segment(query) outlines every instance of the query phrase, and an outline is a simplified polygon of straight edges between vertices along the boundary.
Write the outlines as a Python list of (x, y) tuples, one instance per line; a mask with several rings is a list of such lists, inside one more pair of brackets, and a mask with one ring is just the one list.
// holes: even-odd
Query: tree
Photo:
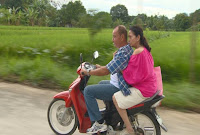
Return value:
[(112, 19), (109, 13), (105, 12), (97, 12), (97, 10), (90, 10), (87, 15), (85, 15), (80, 19), (80, 23), (79, 23), (81, 27), (87, 27), (89, 30), (91, 36), (94, 36), (95, 35), (104, 28), (110, 28), (112, 21)]
[(24, 14), (21, 9), (16, 15), (16, 25), (20, 25), (21, 24), (21, 20), (24, 18)]
[(136, 16), (128, 16), (128, 22), (130, 22), (130, 23), (134, 20)]
[(19, 7), (23, 10), (29, 6), (29, 5), (35, 1), (36, 0), (0, 0), (0, 5), (2, 5), (2, 7), (7, 9), (10, 8), (14, 8), (12, 7), (16, 8)]
[(154, 18), (151, 14), (151, 16), (147, 18), (147, 28), (150, 28), (148, 29), (154, 30), (153, 26), (154, 28)]
[(22, 4), (21, 9), (23, 10), (28, 7), (33, 3), (35, 3), (33, 2), (38, 0), (21, 0), (23, 1)]
[[(60, 19), (58, 14), (58, 10), (51, 5), (51, 1), (49, 0), (20, 0), (16, 1), (12, 0), (1, 0), (0, 3), (3, 5), (0, 5), (0, 7), (2, 10), (0, 11), (5, 13), (0, 13), (1, 21), (1, 23), (7, 23), (8, 25), (13, 24), (17, 25), (30, 23), (28, 24), (30, 25), (37, 25), (50, 26), (48, 25), (55, 26), (59, 26)], [(19, 5), (19, 7), (16, 7), (16, 5)]]
[(25, 11), (26, 16), (28, 19), (28, 23), (32, 26), (36, 25), (35, 24), (35, 20), (36, 21), (38, 15), (38, 11), (34, 9), (29, 7), (29, 9), (28, 7)]
[(120, 19), (125, 23), (127, 23), (129, 19), (128, 16), (128, 12), (127, 8), (123, 5), (118, 4), (118, 5), (112, 7), (110, 11), (110, 13), (112, 17), (113, 22), (114, 22), (118, 19)]
[(52, 6), (51, 5), (48, 9), (47, 15), (48, 19), (48, 21), (47, 25), (53, 27), (51, 26), (56, 27), (60, 26), (60, 19), (58, 10), (54, 7)]
[(158, 17), (155, 24), (156, 25), (156, 29), (159, 30), (166, 30), (166, 25), (168, 18), (166, 16), (162, 15), (163, 16), (158, 16)]
[(86, 28), (90, 26), (93, 22), (92, 18), (90, 14), (86, 14), (82, 16), (79, 20), (79, 27)]
[(143, 28), (144, 23), (143, 23), (142, 19), (137, 16), (138, 17), (135, 17), (131, 23), (131, 25), (137, 25)]
[(174, 20), (172, 19), (168, 19), (165, 23), (166, 27), (166, 30), (174, 30)]
[(145, 14), (138, 14), (137, 17), (141, 19), (143, 23), (143, 25), (146, 25), (147, 19), (147, 15)]
[(124, 25), (124, 23), (121, 19), (117, 19), (114, 23), (113, 21), (113, 28), (119, 25)]
[(179, 13), (181, 14), (178, 14), (175, 16), (174, 23), (176, 31), (184, 31), (190, 27), (191, 25), (191, 21), (187, 14), (183, 13)]
[(12, 17), (11, 10), (10, 9), (6, 9), (2, 8), (1, 10), (0, 8), (0, 15), (1, 21), (0, 22), (10, 25), (11, 21), (11, 15)]
[(193, 13), (190, 14), (191, 19), (193, 23), (193, 25), (197, 25), (200, 21), (200, 9), (197, 10)]
[(101, 11), (103, 12), (98, 12), (95, 16), (96, 24), (95, 22), (96, 26), (103, 28), (110, 28), (112, 22), (112, 18), (110, 14), (106, 12), (105, 12)]
[(22, 5), (22, 1), (24, 0), (1, 0), (0, 3), (3, 7), (8, 9), (9, 8), (13, 8), (14, 7), (15, 8), (23, 6)]
[(89, 26), (89, 30), (91, 35), (94, 35), (100, 31), (101, 31), (101, 29), (105, 28), (109, 28), (111, 26), (112, 20), (112, 19), (109, 13), (105, 12), (99, 12), (93, 16), (93, 24), (92, 24)]
[(167, 19), (169, 18), (163, 15), (161, 16), (154, 15), (156, 16), (152, 16), (148, 17), (146, 23), (147, 21), (147, 28), (148, 28), (152, 30), (170, 30), (174, 29), (174, 21), (171, 19)]
[(70, 1), (67, 5), (63, 5), (60, 11), (59, 10), (60, 17), (62, 21), (63, 22), (61, 22), (63, 26), (67, 25), (71, 27), (72, 26), (72, 22), (74, 21), (78, 22), (81, 16), (86, 14), (86, 10), (82, 4), (81, 1), (76, 1), (74, 2)]
[(34, 1), (30, 6), (32, 9), (33, 7), (33, 10), (37, 11), (37, 22), (39, 26), (42, 25), (46, 25), (47, 13), (48, 15), (49, 9), (51, 6), (49, 2), (49, 0), (34, 0)]
[(14, 7), (9, 9), (11, 14), (11, 18), (9, 19), (11, 19), (11, 23), (17, 25), (18, 15), (19, 9), (21, 8), (17, 7), (17, 8)]

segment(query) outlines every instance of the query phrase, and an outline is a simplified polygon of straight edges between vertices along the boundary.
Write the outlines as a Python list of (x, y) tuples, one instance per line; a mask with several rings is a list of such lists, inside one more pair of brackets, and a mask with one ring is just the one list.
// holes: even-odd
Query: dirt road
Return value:
[[(0, 82), (0, 135), (55, 135), (48, 125), (47, 118), (46, 113), (47, 115), (47, 109), (50, 102), (51, 102), (52, 98), (57, 92), (52, 91), (47, 89), (39, 89), (26, 86), (22, 85)], [(157, 110), (166, 125), (169, 130), (166, 134), (163, 130), (161, 135), (200, 135), (199, 127), (200, 119), (200, 114), (192, 113), (185, 113), (167, 109), (161, 108)], [(74, 135), (80, 135), (77, 130)]]

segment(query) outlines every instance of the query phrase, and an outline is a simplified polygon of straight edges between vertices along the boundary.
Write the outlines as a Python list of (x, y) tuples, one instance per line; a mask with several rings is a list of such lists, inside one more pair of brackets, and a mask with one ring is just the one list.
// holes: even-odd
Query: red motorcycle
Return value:
[[(77, 70), (77, 72), (79, 75), (77, 79), (69, 86), (69, 90), (59, 93), (55, 95), (53, 100), (49, 106), (47, 115), (49, 124), (52, 130), (58, 135), (72, 135), (78, 127), (79, 133), (86, 133), (86, 130), (91, 127), (91, 122), (87, 110), (84, 98), (83, 91), (86, 86), (90, 76), (81, 76), (80, 73), (81, 68), (90, 69), (95, 69), (96, 67), (88, 62), (82, 63), (82, 53), (80, 57), (81, 64)], [(128, 115), (130, 120), (137, 135), (161, 135), (160, 127), (167, 132), (167, 129), (162, 122), (162, 120), (159, 116), (156, 111), (156, 107), (160, 105), (161, 101), (164, 97), (164, 95), (159, 95), (159, 90), (154, 96), (148, 99), (143, 102), (128, 109), (127, 110)], [(116, 135), (118, 131), (124, 130), (122, 129), (125, 128), (124, 123), (117, 111), (112, 101), (104, 101), (105, 105), (105, 108), (101, 110), (103, 116), (108, 126), (108, 130), (103, 133), (98, 133), (101, 134), (112, 135)], [(97, 50), (94, 54), (95, 60), (98, 56)]]

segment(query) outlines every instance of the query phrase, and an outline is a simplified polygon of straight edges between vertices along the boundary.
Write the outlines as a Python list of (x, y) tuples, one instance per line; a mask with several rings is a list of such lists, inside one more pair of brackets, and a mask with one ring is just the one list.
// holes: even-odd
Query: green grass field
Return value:
[[(151, 43), (153, 58), (154, 56), (155, 65), (161, 65), (164, 79), (168, 81), (171, 80), (184, 80), (188, 81), (189, 80), (189, 76), (190, 62), (191, 61), (190, 56), (190, 51), (191, 39), (192, 33), (190, 32), (170, 32), (170, 37), (157, 40)], [(195, 62), (195, 75), (197, 83), (199, 83), (200, 77), (200, 50), (200, 33), (199, 31), (196, 35), (196, 37), (197, 43), (195, 53), (196, 53)]]
[[(84, 61), (91, 61), (92, 53), (97, 50), (100, 52), (100, 57), (93, 62), (102, 65), (107, 64), (112, 58), (112, 52), (116, 50), (112, 43), (112, 29), (105, 29), (93, 37), (90, 37), (87, 29), (71, 28), (52, 28), (46, 27), (0, 26), (0, 78), (4, 80), (28, 84), (33, 86), (48, 87), (55, 89), (67, 89), (69, 85), (77, 76), (76, 69), (79, 65), (79, 54), (83, 53)], [(173, 108), (185, 110), (184, 109), (194, 110), (200, 113), (200, 85), (198, 84), (200, 79), (200, 54), (197, 52), (200, 52), (200, 32), (196, 34), (197, 43), (195, 51), (196, 51), (195, 64), (195, 82), (189, 82), (189, 72), (190, 56), (191, 32), (169, 32), (145, 31), (145, 35), (150, 43), (152, 49), (152, 53), (155, 62), (155, 66), (161, 66), (164, 85), (164, 93), (166, 97), (162, 104), (164, 105)], [(89, 82), (89, 84), (94, 84), (103, 79), (109, 79), (109, 75), (104, 77), (92, 77)]]

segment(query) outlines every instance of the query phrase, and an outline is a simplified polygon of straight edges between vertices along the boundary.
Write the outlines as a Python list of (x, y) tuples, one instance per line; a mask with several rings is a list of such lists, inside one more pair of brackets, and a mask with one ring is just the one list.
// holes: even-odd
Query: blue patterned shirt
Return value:
[(124, 46), (120, 48), (119, 49), (112, 60), (106, 65), (107, 69), (109, 70), (111, 74), (113, 74), (117, 73), (118, 78), (119, 82), (118, 81), (120, 89), (125, 96), (130, 95), (131, 91), (129, 90), (129, 86), (125, 81), (121, 72), (123, 70), (127, 67), (131, 54), (132, 56), (133, 51), (132, 47), (129, 45), (125, 45), (127, 46)]

